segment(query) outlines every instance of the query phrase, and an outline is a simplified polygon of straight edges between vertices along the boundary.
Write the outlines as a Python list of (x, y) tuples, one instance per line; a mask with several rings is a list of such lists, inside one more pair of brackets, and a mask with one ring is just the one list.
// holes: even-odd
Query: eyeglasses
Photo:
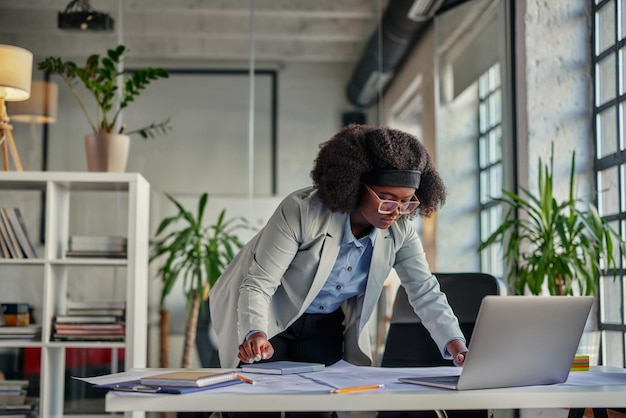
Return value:
[(379, 201), (378, 212), (381, 214), (390, 214), (397, 210), (401, 215), (408, 214), (416, 210), (419, 206), (420, 202), (415, 194), (412, 197), (410, 201), (402, 203), (397, 201), (381, 199), (370, 187), (364, 184), (365, 188)]

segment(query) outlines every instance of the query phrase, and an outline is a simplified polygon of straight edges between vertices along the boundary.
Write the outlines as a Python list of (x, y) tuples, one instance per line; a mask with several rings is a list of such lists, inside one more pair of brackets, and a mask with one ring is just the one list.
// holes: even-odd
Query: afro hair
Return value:
[(445, 203), (446, 197), (445, 187), (424, 145), (415, 137), (405, 132), (385, 127), (351, 124), (344, 128), (327, 141), (322, 143), (311, 173), (313, 183), (323, 203), (333, 211), (348, 213), (356, 208), (362, 191), (363, 175), (374, 170), (419, 170), (421, 174), (421, 182), (416, 194), (421, 203), (417, 212), (421, 217), (428, 217)]

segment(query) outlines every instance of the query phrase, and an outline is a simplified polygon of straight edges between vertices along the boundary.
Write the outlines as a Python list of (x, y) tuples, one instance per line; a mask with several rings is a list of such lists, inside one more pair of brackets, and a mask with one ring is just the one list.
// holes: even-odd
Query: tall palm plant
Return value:
[[(236, 252), (244, 245), (235, 234), (235, 230), (247, 226), (244, 218), (225, 219), (225, 209), (221, 211), (215, 224), (207, 226), (203, 225), (204, 215), (209, 195), (205, 193), (200, 196), (196, 217), (171, 195), (166, 194), (167, 198), (176, 206), (178, 213), (163, 219), (157, 229), (150, 257), (150, 263), (164, 256), (164, 261), (157, 271), (163, 285), (160, 300), (162, 309), (166, 298), (180, 277), (183, 281), (183, 288), (188, 301), (188, 311), (181, 367), (190, 367), (195, 339), (198, 316), (202, 300), (206, 300), (210, 289), (215, 283), (224, 269), (232, 260)], [(163, 362), (164, 352), (167, 353), (167, 346), (163, 340), (167, 333), (161, 329), (161, 348), (162, 366), (167, 367)], [(179, 229), (170, 230), (170, 228), (179, 222), (183, 223)]]
[(575, 197), (574, 190), (575, 153), (572, 152), (568, 198), (560, 202), (553, 195), (554, 175), (553, 144), (549, 164), (545, 164), (539, 158), (538, 177), (538, 195), (522, 188), (522, 196), (503, 189), (503, 196), (493, 199), (508, 208), (501, 225), (479, 246), (479, 251), (497, 242), (503, 243), (505, 261), (508, 268), (507, 276), (516, 293), (523, 294), (528, 291), (532, 294), (541, 294), (546, 285), (550, 295), (595, 294), (602, 269), (613, 272), (617, 266), (616, 249), (624, 250), (624, 241), (599, 214), (593, 203)]

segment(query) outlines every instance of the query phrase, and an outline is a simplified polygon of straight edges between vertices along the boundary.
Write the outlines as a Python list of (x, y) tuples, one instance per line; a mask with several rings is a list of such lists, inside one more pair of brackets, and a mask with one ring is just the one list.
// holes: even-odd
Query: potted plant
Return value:
[[(244, 218), (233, 218), (225, 221), (225, 209), (221, 211), (215, 224), (207, 226), (203, 224), (205, 210), (209, 195), (205, 193), (200, 196), (196, 217), (171, 195), (166, 194), (167, 198), (176, 206), (178, 213), (163, 219), (157, 228), (155, 240), (152, 244), (150, 262), (165, 257), (157, 272), (163, 284), (160, 301), (161, 309), (161, 367), (167, 367), (167, 323), (168, 312), (163, 308), (165, 299), (179, 279), (183, 280), (183, 288), (188, 301), (188, 312), (181, 367), (190, 368), (196, 334), (197, 321), (202, 301), (207, 299), (211, 288), (215, 283), (224, 269), (231, 262), (236, 252), (244, 245), (234, 233), (237, 229), (246, 227), (247, 223)], [(184, 222), (179, 229), (170, 229), (179, 222)]]
[[(115, 48), (107, 50), (106, 56), (101, 58), (97, 53), (88, 57), (84, 66), (80, 67), (74, 61), (65, 61), (58, 57), (49, 57), (40, 62), (38, 68), (61, 76), (80, 106), (91, 128), (91, 132), (85, 136), (88, 171), (112, 171), (121, 172), (125, 171), (130, 141), (130, 135), (137, 134), (146, 139), (166, 132), (169, 128), (169, 119), (132, 130), (127, 130), (123, 123), (116, 132), (116, 126), (122, 111), (130, 105), (152, 81), (169, 76), (165, 69), (149, 67), (135, 70), (126, 77), (119, 67), (124, 56), (128, 51), (124, 45), (119, 45)], [(80, 81), (96, 101), (96, 111), (94, 117), (76, 88)], [(119, 77), (123, 77), (123, 81), (118, 85)]]
[(501, 224), (479, 248), (479, 252), (496, 242), (503, 243), (505, 263), (508, 269), (507, 276), (516, 293), (521, 294), (528, 292), (535, 295), (542, 294), (546, 288), (551, 295), (595, 294), (600, 274), (604, 271), (614, 271), (617, 265), (616, 255), (618, 248), (624, 251), (624, 241), (599, 214), (593, 203), (574, 197), (575, 152), (572, 153), (568, 197), (560, 202), (553, 194), (554, 170), (553, 144), (549, 165), (544, 163), (539, 158), (537, 195), (523, 188), (521, 195), (503, 189), (503, 197), (493, 199), (508, 208)]

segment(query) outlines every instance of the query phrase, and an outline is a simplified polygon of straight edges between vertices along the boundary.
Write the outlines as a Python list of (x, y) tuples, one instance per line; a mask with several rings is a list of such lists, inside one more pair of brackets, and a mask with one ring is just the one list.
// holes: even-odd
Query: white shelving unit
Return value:
[[(0, 301), (29, 303), (33, 307), (37, 321), (42, 326), (41, 341), (0, 340), (0, 348), (41, 347), (39, 409), (41, 418), (56, 418), (64, 416), (64, 391), (67, 348), (97, 349), (111, 349), (114, 360), (120, 348), (124, 350), (124, 369), (147, 367), (147, 329), (149, 206), (150, 184), (138, 173), (30, 172), (0, 172), (0, 207), (20, 207), (26, 218), (35, 219), (44, 205), (44, 244), (36, 259), (0, 259), (0, 295)], [(63, 342), (51, 340), (54, 315), (65, 313), (67, 298), (89, 300), (126, 300), (126, 333), (124, 342)], [(127, 237), (127, 257), (123, 259), (91, 258), (65, 258), (70, 235), (98, 235), (122, 235)], [(30, 239), (37, 239), (38, 225), (28, 224)], [(112, 372), (118, 371), (112, 360)]]

